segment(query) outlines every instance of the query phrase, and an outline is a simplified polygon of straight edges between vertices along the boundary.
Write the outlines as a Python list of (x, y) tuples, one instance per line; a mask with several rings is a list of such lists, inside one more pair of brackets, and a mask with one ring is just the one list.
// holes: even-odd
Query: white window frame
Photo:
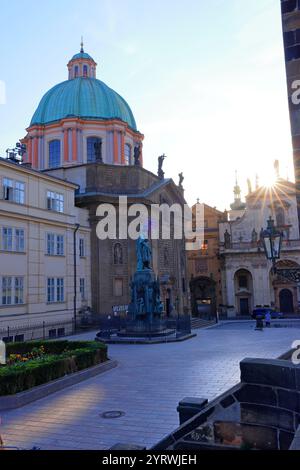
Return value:
[(54, 212), (64, 213), (64, 195), (61, 193), (59, 193), (49, 190), (47, 192), (47, 210), (56, 211)]
[(0, 277), (0, 291), (1, 295), (0, 300), (0, 306), (4, 307), (9, 306), (24, 305), (24, 276), (7, 276), (3, 275), (5, 276)]
[(51, 256), (64, 256), (64, 249), (65, 251), (64, 244), (64, 235), (60, 234), (50, 233), (51, 232), (47, 233), (46, 234), (46, 255)]
[(64, 278), (58, 278), (50, 277), (52, 278), (47, 278), (47, 303), (61, 303), (65, 302), (65, 291)]
[(24, 205), (25, 203), (25, 183), (23, 182), (6, 177), (4, 177), (2, 182), (3, 186), (3, 199), (7, 201), (13, 202)]

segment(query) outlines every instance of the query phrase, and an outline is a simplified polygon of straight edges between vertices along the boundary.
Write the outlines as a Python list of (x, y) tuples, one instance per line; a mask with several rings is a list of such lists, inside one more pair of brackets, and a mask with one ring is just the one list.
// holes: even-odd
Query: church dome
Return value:
[(45, 94), (32, 118), (30, 126), (37, 125), (44, 125), (67, 118), (74, 117), (89, 120), (103, 120), (118, 119), (128, 124), (129, 127), (136, 131), (137, 129), (135, 120), (132, 112), (126, 101), (117, 93), (101, 81), (95, 78), (85, 77), (80, 76), (61, 83), (55, 86)]

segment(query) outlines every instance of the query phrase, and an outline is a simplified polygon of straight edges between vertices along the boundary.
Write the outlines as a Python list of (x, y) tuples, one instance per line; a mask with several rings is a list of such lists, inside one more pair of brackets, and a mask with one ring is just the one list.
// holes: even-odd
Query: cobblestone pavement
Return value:
[[(186, 396), (206, 397), (212, 399), (239, 381), (239, 361), (246, 357), (277, 357), (290, 348), (293, 341), (300, 338), (300, 328), (273, 328), (262, 332), (254, 331), (254, 323), (247, 322), (222, 325), (197, 331), (197, 337), (185, 342), (179, 343), (151, 345), (109, 345), (109, 356), (120, 361), (117, 368), (49, 396), (19, 409), (2, 413), (2, 425), (0, 429), (6, 445), (27, 448), (37, 446), (43, 449), (107, 449), (117, 442), (133, 442), (150, 447), (178, 426), (178, 415), (176, 409), (179, 400)], [(100, 417), (101, 412), (119, 410), (126, 413), (122, 418), (108, 420)], [(90, 333), (77, 337), (84, 339), (93, 338), (94, 334)]]

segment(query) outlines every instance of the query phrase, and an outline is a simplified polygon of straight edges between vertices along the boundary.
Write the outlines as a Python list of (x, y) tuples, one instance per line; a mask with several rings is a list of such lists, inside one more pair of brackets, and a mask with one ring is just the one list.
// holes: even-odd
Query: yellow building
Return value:
[[(29, 167), (8, 160), (0, 159), (0, 339), (9, 336), (11, 340), (28, 339), (28, 333), (23, 337), (25, 328), (45, 322), (46, 334), (54, 337), (68, 332), (62, 329), (47, 327), (51, 323), (58, 323), (72, 320), (74, 313), (74, 265), (77, 269), (76, 286), (76, 308), (80, 309), (82, 305), (90, 305), (91, 292), (90, 281), (90, 230), (88, 220), (88, 211), (75, 207), (74, 196), (76, 185), (34, 170)], [(74, 239), (76, 244), (77, 252), (76, 263), (74, 263)], [(33, 336), (41, 336), (41, 331), (35, 331)]]
[[(219, 247), (219, 223), (227, 219), (227, 214), (209, 206), (204, 203), (204, 238), (201, 249), (197, 251), (191, 251), (187, 252), (188, 262), (188, 269), (190, 282), (191, 302), (191, 306), (193, 315), (209, 318), (215, 316), (219, 305), (222, 304), (221, 271), (220, 260), (218, 255)], [(195, 215), (196, 206), (192, 206), (192, 211)]]

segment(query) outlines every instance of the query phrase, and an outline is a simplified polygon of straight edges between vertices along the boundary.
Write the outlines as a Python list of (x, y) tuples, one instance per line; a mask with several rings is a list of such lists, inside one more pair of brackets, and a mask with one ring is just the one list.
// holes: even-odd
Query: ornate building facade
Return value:
[[(219, 254), (219, 224), (227, 219), (227, 214), (219, 211), (216, 209), (204, 204), (204, 239), (200, 250), (188, 252), (188, 270), (190, 282), (191, 302), (191, 306), (193, 315), (207, 318), (214, 317), (219, 306), (222, 302), (221, 273), (221, 264)], [(195, 212), (195, 205), (192, 208), (193, 215)]]
[(271, 263), (266, 259), (261, 238), (262, 230), (266, 228), (268, 218), (272, 216), (278, 229), (283, 233), (283, 239), (280, 266), (287, 266), (298, 267), (300, 258), (300, 245), (296, 193), (295, 184), (278, 177), (276, 184), (270, 188), (262, 187), (250, 192), (246, 198), (246, 203), (243, 215), (233, 220), (220, 224), (220, 254), (222, 266), (222, 278), (223, 302), (226, 313), (230, 317), (250, 315), (253, 309), (260, 306), (269, 306), (286, 313), (299, 313), (300, 288), (295, 284), (277, 276), (273, 276), (271, 272)]

